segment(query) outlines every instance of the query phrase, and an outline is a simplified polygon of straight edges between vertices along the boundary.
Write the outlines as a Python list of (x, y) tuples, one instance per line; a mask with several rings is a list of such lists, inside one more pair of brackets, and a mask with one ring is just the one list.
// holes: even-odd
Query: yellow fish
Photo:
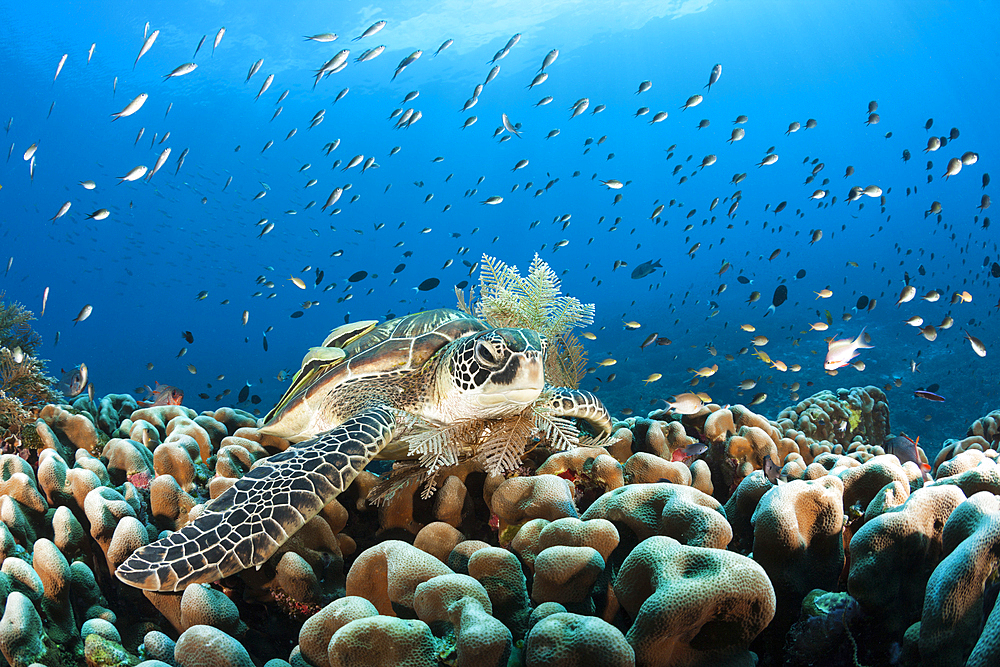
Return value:
[(697, 377), (703, 377), (705, 378), (710, 377), (715, 374), (718, 370), (718, 364), (714, 364), (713, 366), (709, 367), (704, 367), (695, 371), (694, 372)]

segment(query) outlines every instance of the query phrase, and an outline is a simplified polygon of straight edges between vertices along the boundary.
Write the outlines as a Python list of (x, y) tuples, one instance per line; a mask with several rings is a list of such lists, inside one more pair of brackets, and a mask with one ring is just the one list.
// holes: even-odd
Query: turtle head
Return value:
[(537, 399), (544, 386), (544, 354), (547, 343), (541, 335), (530, 329), (512, 328), (490, 329), (461, 339), (449, 365), (450, 378), (465, 409), (475, 416), (500, 416), (520, 411)]

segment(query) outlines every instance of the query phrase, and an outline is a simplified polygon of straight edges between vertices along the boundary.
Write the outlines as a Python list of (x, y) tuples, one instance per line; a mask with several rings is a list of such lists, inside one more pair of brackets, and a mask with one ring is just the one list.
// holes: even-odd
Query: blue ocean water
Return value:
[[(185, 390), (184, 404), (199, 410), (234, 404), (247, 381), (260, 401), (239, 406), (264, 413), (278, 400), (305, 352), (344, 320), (373, 319), (455, 304), (454, 284), (479, 279), (473, 267), (485, 253), (526, 270), (536, 252), (562, 276), (563, 292), (596, 304), (595, 341), (585, 341), (594, 370), (581, 385), (596, 390), (614, 414), (643, 413), (691, 387), (691, 370), (718, 364), (718, 371), (695, 386), (720, 403), (749, 402), (762, 391), (768, 398), (754, 408), (767, 416), (821, 389), (871, 384), (887, 388), (894, 425), (933, 449), (997, 406), (997, 245), (987, 210), (978, 210), (998, 142), (994, 28), (1000, 11), (992, 2), (595, 1), (591, 2), (336, 2), (79, 2), (6, 4), (0, 11), (0, 117), (11, 154), (0, 166), (0, 263), (13, 258), (0, 290), (40, 314), (44, 289), (51, 289), (45, 314), (36, 324), (52, 373), (86, 362), (98, 394), (129, 392), (158, 381)], [(825, 337), (856, 337), (864, 326), (875, 348), (860, 352), (866, 368), (824, 373)], [(171, 156), (150, 181), (115, 183), (137, 165), (152, 167), (165, 147)], [(761, 350), (799, 371), (780, 371), (752, 356), (754, 334), (770, 339)], [(351, 58), (344, 69), (314, 83), (314, 73), (344, 48)], [(945, 180), (948, 160), (976, 152), (978, 161)], [(850, 187), (872, 185), (884, 194), (847, 203)], [(932, 342), (904, 320), (917, 315), (938, 329)], [(398, 130), (392, 112), (418, 109), (420, 120)], [(551, 50), (559, 50), (544, 82), (528, 88)], [(631, 270), (650, 259), (664, 267), (644, 278), (631, 279)], [(111, 121), (140, 92), (149, 96), (137, 113)], [(496, 64), (500, 69), (468, 111), (460, 111)], [(764, 317), (777, 285), (786, 284), (788, 300)], [(933, 384), (945, 402), (928, 402), (912, 393)], [(963, 329), (982, 341), (989, 353), (979, 358), (964, 338)], [(355, 155), (375, 158), (376, 167), (343, 169)], [(136, 64), (147, 26), (159, 36)], [(198, 65), (191, 74), (165, 79), (165, 75), (188, 61)], [(918, 298), (893, 306), (908, 279)], [(418, 48), (423, 54), (392, 79), (397, 65)], [(381, 19), (386, 28), (359, 41), (350, 41)], [(520, 137), (501, 130), (502, 113), (519, 126)], [(327, 44), (302, 38), (327, 31), (340, 36)], [(639, 349), (652, 332), (673, 342)], [(354, 59), (379, 44), (385, 51), (366, 63)], [(938, 151), (923, 152), (932, 135), (948, 140)], [(880, 122), (866, 125), (870, 101), (877, 101)], [(324, 212), (321, 207), (337, 186), (344, 196)], [(572, 104), (588, 97), (588, 109), (571, 119)], [(717, 62), (723, 71), (709, 92), (704, 88)], [(516, 33), (520, 38), (501, 59), (489, 63)], [(873, 310), (855, 308), (861, 295), (878, 302)], [(87, 303), (94, 313), (78, 325), (72, 321)], [(774, 165), (756, 167), (770, 150), (780, 157)], [(32, 177), (24, 152), (37, 143)], [(434, 290), (415, 289), (429, 277), (441, 280)], [(111, 214), (99, 222), (85, 217), (102, 207)], [(828, 331), (810, 331), (808, 324), (829, 319)], [(745, 138), (728, 144), (733, 128), (745, 128)], [(737, 389), (746, 377), (759, 380), (751, 391)], [(705, 97), (698, 106), (680, 109), (696, 93)], [(942, 295), (934, 304), (919, 298), (933, 289)], [(67, 200), (71, 211), (49, 221)], [(964, 290), (972, 303), (951, 303)], [(275, 227), (261, 237), (265, 217)], [(270, 74), (274, 83), (255, 99)]]

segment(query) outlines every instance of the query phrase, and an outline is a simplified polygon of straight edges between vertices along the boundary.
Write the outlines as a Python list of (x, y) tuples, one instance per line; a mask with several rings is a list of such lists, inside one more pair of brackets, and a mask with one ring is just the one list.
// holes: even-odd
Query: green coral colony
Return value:
[(742, 405), (676, 403), (643, 417), (612, 420), (595, 395), (576, 389), (588, 362), (573, 329), (593, 323), (594, 307), (562, 294), (556, 273), (536, 256), (526, 276), (495, 258), (483, 257), (478, 295), (458, 293), (459, 307), (341, 326), (308, 352), (283, 399), (264, 420), (228, 406), (199, 414), (180, 405), (140, 406), (126, 394), (64, 400), (45, 371), (28, 310), (0, 302), (0, 545), (5, 609), (0, 625), (0, 651), (10, 665), (247, 665), (322, 667), (341, 665), (664, 665), (986, 665), (997, 664), (1000, 612), (988, 610), (1000, 552), (1000, 410), (976, 420), (962, 438), (947, 441), (932, 463), (914, 442), (891, 433), (887, 396), (875, 386), (822, 391), (767, 418)]

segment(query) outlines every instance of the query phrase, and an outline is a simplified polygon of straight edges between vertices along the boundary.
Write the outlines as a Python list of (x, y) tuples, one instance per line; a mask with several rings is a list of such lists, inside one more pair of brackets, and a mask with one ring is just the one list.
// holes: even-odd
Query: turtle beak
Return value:
[(494, 376), (491, 383), (477, 397), (480, 405), (484, 407), (495, 407), (505, 405), (527, 406), (538, 398), (544, 386), (544, 369), (540, 355), (528, 355), (518, 354), (510, 360), (504, 370)]
[(510, 391), (505, 393), (504, 397), (508, 403), (512, 403), (520, 405), (527, 405), (535, 401), (541, 393), (541, 387), (536, 387), (524, 388)]
[(485, 407), (495, 407), (507, 405), (527, 406), (536, 400), (541, 392), (542, 388), (540, 385), (536, 387), (521, 387), (501, 392), (491, 393), (482, 393), (477, 396), (477, 400), (480, 406)]

